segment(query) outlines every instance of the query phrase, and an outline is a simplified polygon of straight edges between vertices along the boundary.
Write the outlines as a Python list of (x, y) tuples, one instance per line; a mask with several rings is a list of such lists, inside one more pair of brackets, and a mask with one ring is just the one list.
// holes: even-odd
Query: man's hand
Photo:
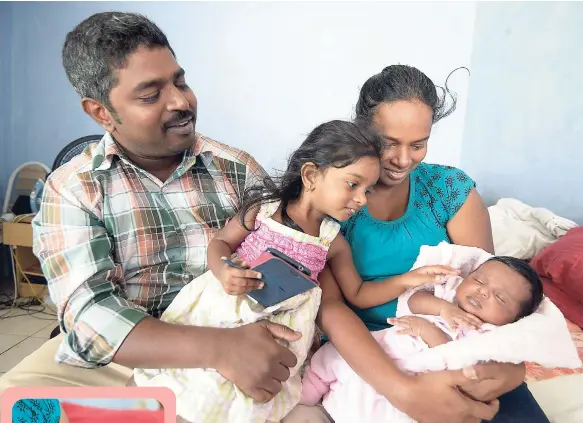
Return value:
[(220, 334), (218, 355), (214, 367), (220, 374), (233, 383), (246, 394), (260, 402), (266, 402), (272, 399), (282, 388), (281, 383), (287, 380), (290, 374), (289, 368), (294, 367), (297, 363), (297, 359), (291, 351), (278, 343), (276, 339), (291, 342), (300, 339), (301, 335), (287, 327), (265, 321), (259, 322), (232, 329), (226, 329)]
[(478, 365), (463, 370), (468, 378), (466, 382), (460, 385), (460, 389), (470, 397), (479, 401), (489, 401), (515, 389), (524, 381), (525, 373), (525, 368), (523, 364), (517, 365), (505, 363), (498, 363), (492, 362)]
[(457, 386), (468, 383), (467, 377), (460, 371), (442, 371), (436, 372), (424, 373), (409, 377), (396, 387), (393, 383), (391, 389), (387, 391), (386, 398), (396, 407), (420, 423), (480, 423), (484, 421), (491, 421), (498, 411), (499, 405), (497, 400), (485, 403), (472, 400), (459, 391)]

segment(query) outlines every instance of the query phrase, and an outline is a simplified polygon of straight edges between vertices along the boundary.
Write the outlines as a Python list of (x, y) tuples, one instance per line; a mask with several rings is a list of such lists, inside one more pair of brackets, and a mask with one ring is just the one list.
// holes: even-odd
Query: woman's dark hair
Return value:
[[(433, 112), (433, 124), (452, 113), (456, 109), (457, 96), (450, 92), (447, 83), (451, 74), (460, 69), (468, 69), (463, 67), (456, 69), (450, 73), (446, 80), (444, 88), (435, 85), (429, 77), (415, 67), (404, 65), (392, 65), (383, 69), (383, 71), (369, 78), (362, 87), (356, 107), (356, 118), (372, 121), (379, 105), (396, 101), (417, 99), (431, 108)], [(447, 105), (447, 96), (451, 97), (451, 103)], [(441, 95), (438, 95), (437, 89), (441, 89)]]
[(254, 228), (246, 228), (245, 217), (250, 209), (262, 203), (281, 201), (281, 210), (282, 222), (286, 225), (295, 229), (302, 230), (288, 215), (286, 210), (289, 202), (299, 198), (303, 187), (301, 171), (303, 164), (311, 162), (320, 170), (324, 170), (330, 167), (341, 168), (351, 165), (364, 157), (375, 157), (380, 158), (383, 146), (383, 138), (366, 123), (361, 121), (351, 122), (334, 120), (322, 124), (315, 128), (297, 150), (289, 158), (287, 168), (281, 177), (277, 178), (268, 177), (264, 179), (263, 184), (254, 186), (245, 191), (240, 209), (240, 217), (243, 225), (248, 231)]
[(543, 300), (543, 286), (541, 278), (535, 270), (524, 260), (507, 256), (494, 256), (485, 262), (496, 261), (506, 265), (519, 274), (524, 277), (529, 284), (531, 295), (530, 299), (524, 302), (522, 305), (516, 320), (518, 320), (535, 312)]

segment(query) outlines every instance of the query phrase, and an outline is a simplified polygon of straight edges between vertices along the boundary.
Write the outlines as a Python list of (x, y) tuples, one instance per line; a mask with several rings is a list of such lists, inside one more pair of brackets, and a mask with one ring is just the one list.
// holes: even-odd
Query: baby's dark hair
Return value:
[(303, 164), (312, 162), (319, 170), (324, 170), (330, 167), (341, 168), (351, 165), (364, 157), (375, 157), (380, 159), (384, 143), (382, 136), (367, 123), (359, 120), (352, 122), (335, 120), (318, 125), (288, 160), (287, 168), (281, 177), (276, 178), (266, 177), (262, 184), (248, 188), (243, 195), (242, 204), (239, 211), (241, 222), (248, 231), (254, 228), (246, 228), (245, 217), (250, 209), (262, 203), (281, 201), (281, 215), (283, 224), (296, 229), (300, 229), (288, 215), (286, 210), (289, 202), (299, 198), (303, 187), (301, 171)]
[(535, 270), (524, 260), (508, 256), (494, 256), (485, 262), (496, 261), (506, 265), (525, 278), (529, 285), (531, 293), (530, 299), (523, 303), (516, 318), (518, 320), (535, 312), (543, 300), (543, 286), (541, 278)]

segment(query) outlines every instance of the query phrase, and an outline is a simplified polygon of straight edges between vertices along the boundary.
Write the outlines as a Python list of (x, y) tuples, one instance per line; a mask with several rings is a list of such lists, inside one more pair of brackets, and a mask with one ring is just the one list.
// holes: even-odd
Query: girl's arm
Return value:
[[(240, 215), (237, 214), (223, 227), (211, 241), (208, 246), (207, 253), (207, 259), (208, 267), (214, 275), (223, 285), (227, 293), (234, 295), (243, 294), (253, 289), (261, 288), (262, 284), (260, 280), (261, 275), (259, 273), (249, 269), (239, 269), (231, 267), (225, 263), (224, 258), (230, 259), (232, 255), (250, 233), (241, 223)], [(248, 228), (254, 228), (256, 218), (259, 208), (255, 207), (248, 211), (245, 217), (245, 226)], [(240, 260), (232, 260), (238, 265), (248, 268), (248, 264)]]
[(388, 278), (382, 281), (368, 282), (363, 282), (355, 267), (350, 247), (344, 237), (339, 234), (332, 243), (328, 256), (328, 263), (346, 300), (355, 307), (362, 309), (374, 307), (394, 300), (410, 288), (438, 281), (444, 275), (452, 274), (457, 275), (459, 271), (445, 266), (426, 266), (404, 274)]

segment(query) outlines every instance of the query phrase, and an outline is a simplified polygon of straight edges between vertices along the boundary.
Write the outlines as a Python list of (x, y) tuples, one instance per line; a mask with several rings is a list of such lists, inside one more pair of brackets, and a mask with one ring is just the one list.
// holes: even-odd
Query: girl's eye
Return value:
[(506, 303), (505, 301), (501, 296), (497, 295), (496, 296), (496, 297), (500, 302), (505, 303)]
[(145, 97), (141, 97), (140, 100), (146, 103), (153, 103), (158, 100), (159, 96), (160, 96), (160, 92), (158, 91), (157, 93), (151, 96)]
[(481, 281), (477, 279), (475, 279), (476, 283), (479, 283), (477, 284), (482, 285), (483, 284), (482, 281)]
[(347, 182), (348, 186), (351, 188), (355, 188), (357, 185), (357, 183), (353, 182)]
[(371, 193), (372, 192), (372, 188), (370, 188), (365, 191), (365, 195), (367, 195)]

